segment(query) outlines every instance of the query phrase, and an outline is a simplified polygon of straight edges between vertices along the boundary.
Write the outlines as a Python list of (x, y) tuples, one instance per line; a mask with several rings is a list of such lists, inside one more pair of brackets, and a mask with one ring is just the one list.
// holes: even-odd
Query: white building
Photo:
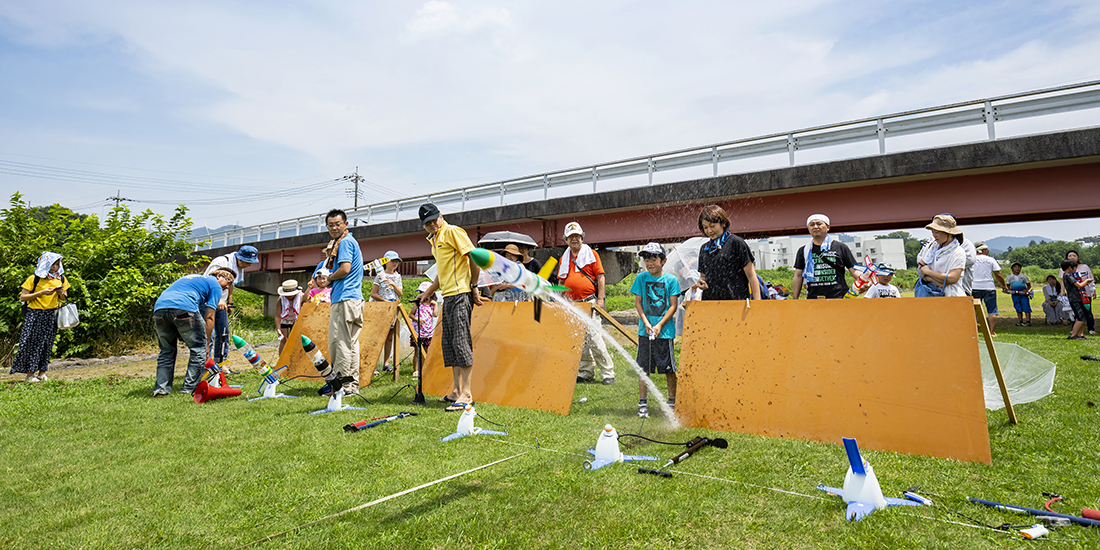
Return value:
[[(811, 243), (811, 236), (788, 236), (746, 241), (755, 258), (755, 267), (759, 269), (774, 269), (784, 266), (793, 268), (798, 249)], [(906, 265), (903, 239), (873, 239), (843, 235), (838, 235), (838, 240), (847, 244), (855, 256), (857, 263), (863, 264), (865, 256), (869, 256), (874, 264), (884, 263), (894, 269), (905, 269)]]

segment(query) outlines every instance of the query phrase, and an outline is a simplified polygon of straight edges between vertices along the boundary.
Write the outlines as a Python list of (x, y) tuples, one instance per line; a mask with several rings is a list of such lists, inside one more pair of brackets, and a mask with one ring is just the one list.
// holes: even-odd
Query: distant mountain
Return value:
[(205, 227), (193, 228), (191, 235), (193, 237), (200, 237), (226, 230), (239, 228), (242, 226), (236, 225), (226, 225), (213, 229), (209, 229)]
[(1037, 243), (1048, 242), (1052, 242), (1052, 239), (1039, 236), (1017, 237), (1006, 237), (1002, 236), (987, 240), (986, 243), (990, 250), (990, 253), (994, 255), (1007, 251), (1010, 247), (1014, 249), (1027, 246), (1033, 241)]

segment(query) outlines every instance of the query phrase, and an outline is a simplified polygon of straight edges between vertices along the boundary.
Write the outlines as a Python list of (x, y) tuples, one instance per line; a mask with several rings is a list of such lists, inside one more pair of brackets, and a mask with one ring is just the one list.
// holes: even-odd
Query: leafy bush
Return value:
[(1040, 243), (1032, 242), (1029, 246), (1012, 249), (1006, 253), (1006, 259), (1002, 262), (1006, 267), (1017, 261), (1024, 266), (1037, 266), (1043, 269), (1057, 269), (1069, 250), (1076, 250), (1079, 254), (1079, 261), (1088, 265), (1094, 265), (1100, 261), (1100, 248), (1095, 246), (1087, 247), (1077, 242), (1055, 241)]
[(112, 347), (114, 341), (133, 335), (152, 333), (152, 306), (159, 293), (195, 263), (187, 258), (192, 245), (180, 238), (190, 232), (191, 222), (183, 205), (168, 219), (151, 211), (133, 213), (124, 206), (114, 208), (102, 222), (95, 216), (81, 216), (57, 204), (47, 209), (29, 208), (20, 193), (11, 196), (9, 208), (0, 210), (0, 240), (6, 252), (0, 258), (0, 285), (10, 290), (0, 294), (0, 356), (10, 365), (11, 351), (18, 339), (22, 318), (19, 288), (32, 273), (43, 251), (62, 253), (66, 279), (71, 286), (67, 299), (80, 308), (81, 324), (72, 330), (60, 331), (55, 348), (55, 357), (88, 356)]

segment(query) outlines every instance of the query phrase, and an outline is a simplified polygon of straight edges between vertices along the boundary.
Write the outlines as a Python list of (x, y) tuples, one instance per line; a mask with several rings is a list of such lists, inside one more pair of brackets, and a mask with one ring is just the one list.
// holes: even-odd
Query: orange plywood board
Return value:
[(745, 301), (689, 302), (681, 354), (677, 410), (684, 424), (695, 427), (839, 443), (842, 437), (856, 437), (860, 447), (989, 463), (991, 459), (973, 305), (970, 297), (934, 298), (756, 301), (748, 308)]
[[(300, 336), (305, 335), (317, 345), (326, 359), (331, 360), (328, 347), (328, 328), (330, 304), (326, 303), (317, 304), (305, 303), (302, 307), (298, 318), (288, 338), (289, 340), (277, 362), (277, 366), (289, 365), (288, 369), (279, 375), (284, 379), (296, 376), (317, 376), (317, 372), (310, 359), (302, 349)], [(384, 340), (397, 313), (398, 304), (394, 302), (365, 302), (363, 314), (363, 328), (359, 337), (360, 355), (359, 386), (364, 387), (369, 386), (384, 344)], [(319, 378), (315, 378), (319, 388), (323, 381)]]
[[(471, 378), (472, 391), (475, 401), (568, 414), (571, 405), (584, 337), (584, 326), (565, 310), (564, 306), (546, 303), (542, 306), (541, 323), (533, 320), (533, 302), (486, 302), (481, 306), (474, 306), (471, 323), (474, 352), (474, 362)], [(453, 371), (443, 365), (440, 340), (441, 328), (438, 324), (425, 361), (423, 386), (426, 393), (441, 396), (450, 393), (453, 386)]]

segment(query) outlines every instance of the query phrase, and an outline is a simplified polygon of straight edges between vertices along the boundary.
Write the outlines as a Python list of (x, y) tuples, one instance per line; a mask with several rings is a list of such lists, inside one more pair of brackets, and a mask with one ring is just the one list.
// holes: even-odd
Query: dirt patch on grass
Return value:
[[(54, 361), (49, 364), (48, 375), (51, 380), (83, 380), (104, 377), (142, 378), (155, 376), (157, 353), (130, 355), (91, 359), (70, 359)], [(237, 351), (231, 349), (229, 368), (236, 371), (242, 371), (250, 367), (247, 362)], [(181, 347), (177, 352), (175, 371), (177, 375), (185, 372), (189, 353), (187, 349)], [(24, 382), (25, 374), (3, 374), (0, 379), (4, 383), (11, 384)], [(277, 349), (277, 343), (256, 344), (255, 348), (262, 354), (264, 349)]]

